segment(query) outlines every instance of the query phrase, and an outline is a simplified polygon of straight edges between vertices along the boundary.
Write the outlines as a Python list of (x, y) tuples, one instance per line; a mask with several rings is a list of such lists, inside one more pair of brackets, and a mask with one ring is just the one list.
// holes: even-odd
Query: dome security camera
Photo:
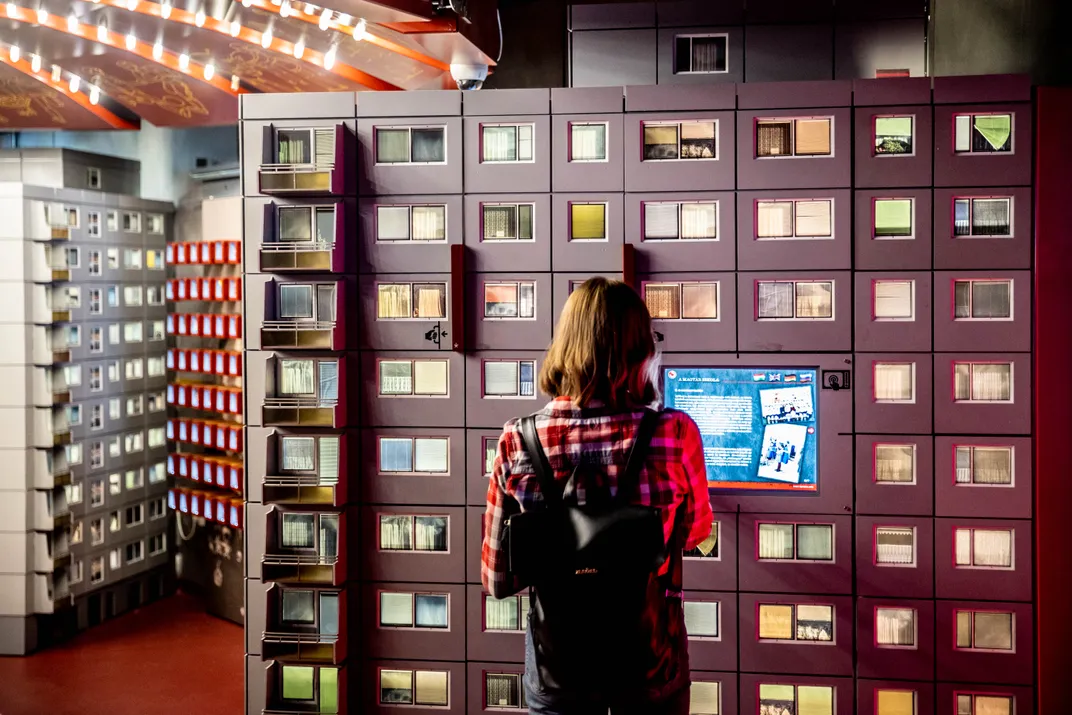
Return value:
[(488, 65), (450, 64), (451, 75), (460, 90), (469, 91), (481, 89), (488, 73)]

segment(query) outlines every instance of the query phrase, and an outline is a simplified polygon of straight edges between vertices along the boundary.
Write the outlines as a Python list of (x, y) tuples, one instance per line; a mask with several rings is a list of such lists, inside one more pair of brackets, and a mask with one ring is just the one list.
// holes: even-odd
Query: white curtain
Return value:
[(958, 448), (958, 460), (960, 449), (972, 449), (971, 462), (975, 483), (988, 484), (1012, 484), (1012, 448), (1004, 448), (971, 447), (973, 448)]
[(1008, 568), (1012, 566), (1012, 532), (1008, 530), (964, 529), (955, 530), (956, 565), (999, 568)]
[(679, 235), (678, 223), (680, 204), (669, 202), (644, 202), (643, 208), (645, 228), (644, 229), (644, 240), (677, 239)]
[(280, 377), (279, 394), (284, 395), (310, 395), (315, 394), (314, 370), (314, 362), (310, 360), (285, 360), (280, 360)]
[(432, 241), (445, 240), (445, 206), (414, 206), (412, 210), (413, 240)]
[(519, 282), (518, 303), (518, 316), (522, 318), (532, 318), (535, 314), (535, 283), (530, 281)]
[(913, 563), (915, 559), (915, 533), (912, 527), (881, 527), (876, 529), (875, 536), (875, 552), (877, 564), (898, 565), (908, 565)]
[(420, 284), (414, 286), (415, 300), (417, 307), (414, 317), (430, 319), (435, 318), (445, 318), (446, 284)]
[(876, 640), (879, 645), (892, 646), (914, 646), (916, 639), (916, 630), (915, 611), (910, 609), (878, 608), (876, 612)]
[(315, 469), (315, 438), (295, 437), (282, 437), (282, 469), (286, 471), (311, 471)]
[(681, 239), (717, 239), (717, 203), (681, 203)]
[(416, 516), (414, 520), (414, 546), (417, 551), (447, 551), (447, 530), (448, 526), (447, 517), (433, 516)]
[(400, 515), (380, 515), (380, 548), (384, 550), (413, 550), (412, 534), (413, 530), (413, 517)]
[(719, 621), (718, 616), (719, 604), (715, 602), (695, 601), (684, 601), (683, 606), (686, 631), (691, 637), (719, 637)]
[(913, 445), (877, 445), (875, 452), (875, 480), (881, 482), (911, 482), (914, 478), (915, 451)]
[(333, 165), (335, 160), (335, 132), (334, 128), (314, 129), (314, 163), (319, 167), (324, 167)]
[(799, 282), (794, 284), (796, 296), (796, 318), (831, 318), (833, 313), (832, 302), (832, 283), (825, 283)]
[(879, 280), (874, 283), (874, 316), (878, 319), (910, 319), (913, 315), (913, 281)]
[(756, 229), (758, 238), (775, 238), (792, 237), (794, 233), (793, 223), (794, 211), (794, 205), (792, 201), (778, 201), (764, 202), (757, 202), (757, 224)]
[(983, 363), (971, 365), (971, 399), (983, 401), (1011, 401), (1011, 364), (991, 364)]
[(415, 438), (414, 455), (415, 471), (420, 472), (443, 474), (449, 472), (448, 461), (448, 440), (444, 438)]
[(795, 201), (796, 226), (795, 235), (799, 237), (827, 237), (832, 235), (831, 222), (832, 204), (830, 200)]
[(517, 138), (518, 128), (513, 126), (484, 126), (483, 131), (483, 160), (490, 162), (502, 162), (517, 161)]
[(794, 527), (790, 524), (759, 524), (759, 559), (792, 559), (794, 555)]
[(404, 163), (410, 161), (410, 132), (407, 128), (397, 129), (380, 128), (376, 130), (376, 162), (381, 163)]
[(874, 397), (876, 401), (909, 401), (914, 399), (914, 364), (886, 363), (879, 363), (874, 365)]
[(413, 362), (414, 376), (414, 394), (421, 395), (446, 395), (448, 391), (448, 360), (418, 360)]
[(399, 241), (410, 240), (410, 206), (378, 206), (377, 211), (377, 240), (384, 241)]
[(823, 525), (802, 525), (797, 525), (797, 558), (805, 560), (833, 560), (833, 532), (831, 526)]
[(319, 465), (318, 472), (319, 481), (320, 485), (336, 484), (339, 480), (339, 438), (332, 436), (322, 436), (317, 438), (318, 442)]
[(517, 361), (510, 361), (493, 360), (484, 362), (484, 394), (495, 396), (516, 396), (519, 392), (518, 382), (519, 378), (519, 365)]
[(521, 631), (518, 597), (512, 596), (501, 599), (495, 599), (490, 596), (485, 596), (485, 630), (492, 631)]
[(606, 124), (572, 124), (571, 129), (571, 160), (578, 161), (601, 161), (606, 159)]

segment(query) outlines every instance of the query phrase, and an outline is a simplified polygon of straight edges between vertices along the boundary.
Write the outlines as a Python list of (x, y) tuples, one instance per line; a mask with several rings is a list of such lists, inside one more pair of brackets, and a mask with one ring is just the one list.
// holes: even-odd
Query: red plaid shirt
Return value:
[[(685, 532), (685, 551), (694, 548), (709, 537), (713, 521), (700, 433), (692, 419), (682, 412), (667, 408), (661, 413), (638, 484), (636, 503), (661, 508), (666, 543), (670, 543), (675, 520), (682, 511), (681, 527)], [(577, 408), (568, 397), (553, 400), (537, 413), (536, 425), (540, 440), (557, 481), (566, 483), (578, 463), (599, 465), (612, 495), (616, 492), (618, 474), (624, 467), (643, 414), (641, 410), (621, 412), (593, 404), (585, 408)], [(485, 589), (496, 599), (518, 592), (517, 584), (508, 582), (508, 554), (504, 553), (501, 537), (508, 497), (517, 501), (521, 511), (531, 510), (543, 500), (538, 481), (524, 447), (517, 420), (510, 420), (499, 440), (487, 496), (482, 555), (482, 581)], [(579, 485), (576, 495), (563, 494), (567, 501), (583, 498), (583, 485)], [(663, 574), (669, 567), (669, 559), (662, 569)]]

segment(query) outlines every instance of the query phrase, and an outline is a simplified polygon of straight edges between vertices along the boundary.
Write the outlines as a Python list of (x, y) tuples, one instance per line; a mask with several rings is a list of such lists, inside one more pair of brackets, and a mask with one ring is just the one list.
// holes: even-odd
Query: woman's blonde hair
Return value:
[(562, 312), (540, 373), (540, 388), (551, 397), (569, 396), (577, 406), (585, 407), (595, 399), (615, 408), (623, 408), (631, 404), (648, 405), (657, 399), (657, 391), (652, 379), (652, 363), (656, 352), (649, 311), (639, 295), (627, 284), (598, 277), (586, 281), (571, 293)]

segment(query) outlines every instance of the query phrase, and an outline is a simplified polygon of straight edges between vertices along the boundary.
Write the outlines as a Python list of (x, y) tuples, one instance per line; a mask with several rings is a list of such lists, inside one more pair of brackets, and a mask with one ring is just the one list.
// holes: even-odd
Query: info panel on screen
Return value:
[(701, 368), (676, 367), (664, 369), (665, 406), (685, 411), (695, 420), (702, 435), (708, 482), (712, 489), (774, 490), (815, 492), (818, 488), (817, 464), (818, 427), (816, 386), (817, 371), (809, 368)]

